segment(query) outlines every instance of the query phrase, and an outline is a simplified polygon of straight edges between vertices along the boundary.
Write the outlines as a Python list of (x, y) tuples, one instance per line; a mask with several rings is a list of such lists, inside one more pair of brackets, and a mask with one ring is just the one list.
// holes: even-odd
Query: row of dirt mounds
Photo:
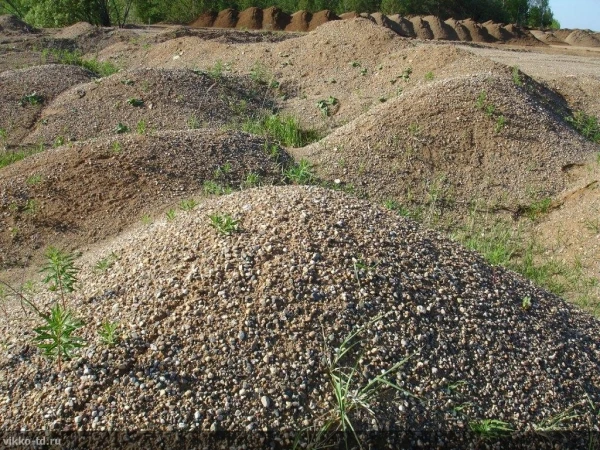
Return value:
[(252, 97), (244, 87), (244, 81), (232, 77), (215, 79), (198, 71), (175, 69), (137, 69), (128, 71), (123, 71), (101, 80), (78, 85), (66, 91), (43, 109), (35, 129), (22, 141), (27, 144), (43, 142), (49, 145), (59, 138), (65, 141), (81, 140), (132, 131), (147, 132), (154, 130), (176, 130), (225, 125), (257, 113), (261, 108), (270, 106), (268, 99), (257, 94)]
[(464, 214), (466, 208), (476, 205), (482, 209), (504, 210), (518, 216), (529, 204), (559, 193), (569, 183), (569, 168), (588, 159), (598, 151), (597, 146), (585, 140), (566, 124), (564, 120), (524, 87), (515, 86), (509, 70), (450, 78), (417, 86), (341, 127), (319, 142), (295, 151), (298, 157), (303, 157), (314, 163), (323, 178), (340, 180), (362, 193), (381, 200), (393, 199), (404, 205), (412, 203), (451, 210), (456, 208)]
[(179, 199), (196, 195), (202, 192), (205, 181), (212, 181), (224, 189), (243, 187), (249, 173), (259, 176), (259, 183), (272, 184), (281, 181), (281, 165), (286, 165), (290, 160), (282, 153), (278, 161), (272, 160), (265, 150), (263, 139), (242, 133), (194, 130), (190, 131), (163, 131), (149, 135), (127, 135), (78, 143), (49, 150), (6, 168), (0, 175), (1, 248), (0, 267), (4, 267), (27, 263), (28, 258), (35, 258), (48, 245), (52, 244), (75, 248), (112, 236), (140, 221), (143, 216)]
[(34, 125), (40, 115), (43, 108), (48, 105), (61, 93), (73, 86), (89, 82), (93, 77), (92, 73), (88, 71), (75, 66), (55, 65), (43, 65), (25, 69), (0, 72), (0, 129), (6, 130), (7, 136), (6, 143), (12, 145), (20, 143)]
[(276, 7), (272, 7), (264, 10), (253, 6), (241, 12), (229, 8), (218, 13), (206, 13), (189, 25), (193, 27), (234, 28), (252, 30), (280, 30), (302, 32), (311, 31), (321, 25), (330, 21), (362, 17), (380, 25), (391, 29), (402, 36), (427, 40), (454, 40), (480, 42), (494, 42), (524, 45), (542, 45), (529, 31), (515, 25), (507, 25), (495, 23), (490, 21), (480, 24), (470, 19), (464, 20), (449, 19), (445, 21), (436, 16), (414, 16), (404, 17), (397, 15), (386, 16), (380, 13), (366, 14), (346, 13), (339, 17), (329, 10), (320, 11), (314, 14), (306, 11), (299, 11), (291, 15), (285, 13)]
[[(544, 439), (533, 432), (535, 426), (570, 410), (569, 439), (584, 439), (567, 448), (582, 448), (597, 417), (590, 406), (600, 402), (600, 322), (507, 270), (487, 265), (480, 257), (436, 233), (419, 229), (417, 224), (371, 203), (321, 188), (288, 186), (250, 190), (205, 202), (189, 213), (128, 234), (105, 248), (103, 256), (113, 255), (114, 264), (103, 273), (86, 266), (79, 276), (81, 288), (70, 301), (77, 301), (77, 314), (88, 325), (81, 331), (89, 346), (80, 358), (64, 363), (61, 375), (27, 344), (34, 321), (29, 315), (18, 321), (0, 317), (6, 349), (0, 356), (0, 389), (18, 399), (18, 406), (0, 404), (1, 429), (120, 430), (218, 430), (250, 436), (266, 429), (287, 449), (296, 437), (309, 438), (320, 429), (324, 417), (336, 419), (331, 377), (345, 366), (355, 370), (348, 389), (355, 390), (395, 366), (385, 377), (402, 390), (387, 389), (369, 403), (375, 417), (358, 407), (347, 416), (367, 443), (375, 426), (396, 432), (405, 445), (438, 446), (444, 437), (463, 449), (478, 437), (465, 424), (494, 418), (517, 430), (520, 443), (533, 438), (534, 448), (544, 447)], [(119, 322), (120, 343), (110, 349), (102, 345), (96, 329), (99, 318)], [(226, 236), (211, 227), (210, 214), (227, 214), (239, 221), (238, 231)], [(358, 333), (343, 357), (338, 348), (352, 332)], [(400, 448), (401, 441), (376, 448)], [(44, 304), (50, 297), (40, 293), (39, 302)], [(405, 431), (419, 429), (418, 437)]]
[(534, 36), (541, 41), (550, 45), (568, 45), (576, 47), (600, 47), (600, 40), (597, 33), (593, 33), (587, 30), (583, 30), (575, 29), (577, 30), (563, 29), (564, 30), (548, 31), (531, 30)]

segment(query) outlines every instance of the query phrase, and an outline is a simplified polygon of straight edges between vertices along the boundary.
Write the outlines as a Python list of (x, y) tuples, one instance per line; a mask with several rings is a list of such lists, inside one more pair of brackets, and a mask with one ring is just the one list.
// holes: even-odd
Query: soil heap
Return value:
[[(532, 431), (534, 426), (567, 410), (577, 416), (568, 423), (569, 430), (589, 431), (596, 418), (588, 405), (600, 403), (600, 322), (506, 270), (488, 266), (481, 258), (436, 233), (425, 230), (387, 210), (337, 192), (311, 187), (269, 187), (237, 193), (204, 203), (191, 212), (125, 236), (104, 249), (106, 255), (115, 254), (114, 266), (100, 273), (87, 266), (80, 275), (80, 289), (68, 301), (86, 324), (82, 333), (89, 345), (57, 375), (57, 368), (45, 361), (30, 343), (32, 328), (38, 323), (30, 317), (0, 318), (6, 349), (0, 356), (0, 392), (10, 393), (12, 402), (0, 402), (0, 427), (4, 429), (111, 430), (225, 430), (257, 435), (268, 429), (290, 446), (299, 431), (334, 416), (335, 407), (329, 375), (335, 349), (353, 332), (362, 328), (340, 365), (357, 367), (353, 382), (357, 388), (397, 364), (397, 369), (388, 376), (402, 391), (388, 390), (372, 402), (376, 420), (360, 409), (350, 416), (358, 432), (380, 428), (407, 431), (407, 439), (415, 445), (417, 437), (409, 430), (422, 430), (419, 440), (432, 445), (450, 431), (470, 436), (468, 423), (491, 418), (504, 421), (520, 432)], [(101, 343), (97, 331), (101, 320), (118, 321), (120, 343), (110, 348)], [(212, 227), (209, 214), (228, 214), (240, 222), (238, 231), (225, 236)]]
[(89, 82), (93, 77), (92, 73), (76, 66), (56, 65), (44, 65), (23, 69), (0, 72), (0, 129), (4, 129), (7, 133), (7, 144), (16, 145), (21, 141), (34, 125), (44, 107), (50, 104), (55, 97), (72, 86)]
[[(210, 193), (214, 194), (233, 189), (247, 188), (257, 184), (272, 184), (281, 182), (281, 166), (286, 167), (291, 159), (281, 150), (276, 162), (265, 150), (265, 141), (258, 137), (232, 131), (194, 130), (190, 131), (164, 131), (143, 135), (126, 134), (109, 138), (77, 143), (46, 151), (2, 169), (0, 173), (0, 249), (0, 268), (29, 264), (50, 245), (64, 246), (72, 250), (115, 235), (134, 224), (139, 224), (144, 215), (151, 216), (166, 206), (172, 206), (176, 201)], [(258, 177), (250, 185), (247, 180), (250, 173)]]
[[(248, 96), (244, 88), (245, 81), (227, 77), (214, 78), (207, 74), (197, 71), (177, 69), (172, 70), (144, 68), (120, 72), (96, 82), (78, 85), (60, 95), (44, 108), (35, 130), (25, 139), (25, 143), (54, 143), (58, 137), (65, 141), (82, 140), (105, 135), (115, 135), (132, 131), (149, 132), (154, 129), (175, 130), (224, 125), (269, 106), (269, 98), (257, 92), (255, 97)], [(85, 117), (86, 121), (82, 122), (80, 117)]]

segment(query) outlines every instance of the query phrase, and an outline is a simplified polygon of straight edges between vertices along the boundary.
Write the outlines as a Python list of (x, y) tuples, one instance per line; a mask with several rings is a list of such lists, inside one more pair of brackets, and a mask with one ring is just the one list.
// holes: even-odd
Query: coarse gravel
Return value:
[[(422, 430), (421, 443), (427, 446), (434, 431), (463, 433), (477, 446), (468, 424), (478, 419), (504, 420), (521, 433), (533, 430), (533, 425), (568, 410), (577, 416), (564, 425), (571, 431), (598, 431), (597, 417), (588, 405), (600, 404), (600, 322), (509, 271), (486, 264), (479, 256), (431, 231), (368, 202), (322, 188), (287, 186), (254, 189), (208, 201), (173, 221), (158, 222), (149, 228), (123, 235), (104, 251), (118, 256), (113, 266), (100, 274), (87, 261), (80, 275), (79, 290), (68, 299), (69, 305), (87, 324), (82, 332), (89, 345), (60, 372), (31, 346), (32, 328), (39, 323), (31, 317), (0, 317), (6, 349), (0, 356), (0, 430), (230, 430), (252, 435), (272, 431), (290, 445), (298, 430), (323, 423), (334, 407), (326, 360), (356, 326), (366, 327), (343, 364), (357, 364), (356, 384), (361, 385), (396, 363), (409, 358), (390, 379), (411, 395), (390, 391), (373, 404), (377, 420), (362, 412), (351, 416), (358, 430)], [(241, 221), (239, 231), (225, 237), (210, 226), (209, 213), (229, 214)], [(103, 320), (119, 321), (121, 342), (111, 349), (101, 344), (97, 332)], [(47, 305), (52, 297), (40, 293), (37, 301)]]

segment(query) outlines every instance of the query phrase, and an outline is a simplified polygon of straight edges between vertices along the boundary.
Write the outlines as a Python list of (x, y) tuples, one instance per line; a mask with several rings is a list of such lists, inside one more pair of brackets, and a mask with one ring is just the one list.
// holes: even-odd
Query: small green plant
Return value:
[(108, 347), (112, 347), (117, 344), (119, 339), (117, 330), (119, 325), (117, 321), (112, 322), (108, 321), (104, 321), (101, 325), (99, 332), (100, 338), (103, 344), (107, 345)]
[(357, 67), (361, 67), (361, 64), (357, 61), (352, 61), (350, 64), (351, 66), (355, 68)]
[(133, 80), (129, 79), (124, 79), (120, 82), (124, 85), (128, 86), (132, 86), (136, 83)]
[(258, 186), (260, 182), (260, 178), (261, 178), (259, 174), (253, 172), (249, 172), (246, 176), (245, 180), (243, 181), (242, 186), (244, 188), (250, 188)]
[(62, 64), (74, 65), (82, 67), (101, 77), (105, 77), (118, 72), (119, 68), (109, 61), (101, 62), (95, 58), (89, 59), (83, 59), (81, 52), (76, 51), (53, 49), (43, 49), (42, 54), (43, 58), (46, 58), (51, 55), (56, 61)]
[(291, 116), (283, 117), (274, 114), (258, 119), (249, 119), (242, 124), (243, 131), (267, 137), (285, 146), (302, 147), (312, 142), (316, 141), (319, 137), (315, 130), (302, 130), (297, 120)]
[(527, 311), (528, 310), (531, 308), (531, 297), (527, 296), (524, 296), (522, 300), (522, 309)]
[[(566, 119), (576, 130), (586, 138), (596, 143), (600, 143), (600, 127), (598, 117), (591, 115), (589, 115), (582, 111), (578, 111), (573, 114), (573, 116)], [(599, 160), (600, 162), (600, 155)]]
[(193, 199), (185, 199), (180, 201), (179, 206), (182, 211), (184, 211), (188, 212), (194, 209), (198, 204), (198, 202)]
[(424, 77), (426, 81), (432, 81), (434, 78), (434, 73), (430, 71), (431, 72), (427, 72)]
[(37, 200), (33, 199), (28, 199), (25, 204), (24, 211), (26, 214), (35, 215), (38, 211), (39, 207), (39, 203)]
[(476, 100), (476, 107), (481, 110), (482, 110), (485, 108), (487, 99), (487, 94), (485, 91), (481, 91)]
[(592, 219), (586, 219), (584, 222), (585, 227), (590, 231), (595, 234), (600, 234), (600, 219), (596, 218)]
[(499, 115), (496, 121), (495, 128), (495, 132), (498, 133), (506, 126), (506, 120), (504, 116), (503, 115)]
[(109, 255), (104, 258), (101, 259), (95, 264), (94, 269), (97, 272), (105, 272), (114, 265), (114, 264), (118, 259), (117, 253), (111, 252)]
[(279, 146), (276, 144), (269, 143), (268, 141), (264, 141), (263, 148), (265, 152), (274, 162), (278, 162), (281, 156), (281, 152)]
[(169, 209), (166, 213), (166, 217), (168, 221), (172, 221), (175, 219), (176, 215), (176, 211), (173, 209)]
[(411, 136), (419, 136), (421, 132), (420, 126), (416, 123), (411, 123), (408, 128), (408, 131)]
[(267, 85), (272, 77), (269, 72), (267, 68), (264, 64), (257, 60), (252, 67), (250, 72), (250, 76), (253, 81), (259, 84)]
[(400, 77), (404, 80), (402, 81), (408, 82), (412, 73), (412, 69), (411, 67), (407, 67), (403, 72)]
[(513, 83), (518, 86), (522, 86), (523, 84), (520, 73), (519, 67), (515, 65), (511, 69)]
[(487, 440), (496, 439), (510, 435), (514, 430), (508, 423), (493, 419), (485, 419), (469, 422), (469, 428), (482, 440)]
[[(354, 330), (340, 343), (338, 348), (331, 352), (326, 351), (327, 370), (334, 400), (332, 407), (326, 414), (323, 425), (305, 428), (304, 432), (314, 431), (312, 440), (306, 448), (342, 448), (333, 441), (339, 437), (345, 440), (345, 448), (350, 448), (348, 439), (354, 438), (355, 442), (360, 442), (355, 427), (353, 415), (359, 411), (372, 417), (376, 416), (374, 409), (375, 402), (388, 390), (396, 391), (408, 396), (415, 397), (389, 379), (411, 358), (408, 357), (397, 362), (387, 369), (361, 383), (362, 378), (359, 366), (363, 354), (353, 355), (353, 351), (362, 343), (356, 338), (374, 323), (380, 320), (383, 316), (379, 315), (365, 325)], [(293, 448), (301, 448), (300, 441), (302, 434), (298, 433)], [(349, 365), (345, 362), (354, 360)], [(328, 340), (323, 336), (324, 342)]]
[(220, 233), (224, 235), (230, 235), (235, 232), (239, 231), (239, 225), (240, 221), (227, 214), (220, 214), (217, 213), (209, 215), (210, 222), (212, 227), (214, 228)]
[(200, 127), (200, 122), (196, 115), (190, 115), (187, 120), (187, 124), (188, 128), (193, 130), (195, 129), (199, 129)]
[(127, 125), (120, 122), (116, 125), (115, 131), (117, 134), (121, 134), (126, 133), (130, 131), (129, 127)]
[(42, 181), (42, 176), (39, 174), (35, 174), (30, 176), (26, 179), (26, 184), (33, 186), (41, 183)]
[(296, 164), (288, 168), (283, 170), (284, 179), (288, 182), (294, 184), (301, 185), (310, 184), (314, 181), (316, 177), (312, 167), (310, 163), (307, 160), (303, 159)]
[(211, 180), (206, 180), (203, 184), (203, 190), (206, 195), (223, 195), (231, 193), (232, 191), (231, 187), (226, 185), (222, 185)]
[(142, 135), (146, 134), (147, 128), (147, 124), (145, 120), (142, 119), (137, 122), (136, 129), (138, 134)]
[(552, 198), (545, 198), (535, 202), (530, 205), (526, 210), (526, 214), (533, 222), (542, 215), (548, 213), (551, 207), (552, 203)]
[(406, 217), (410, 217), (412, 216), (411, 211), (399, 202), (393, 199), (386, 199), (383, 204), (386, 208), (397, 213), (401, 216)]
[(30, 105), (31, 106), (36, 106), (42, 104), (44, 101), (44, 97), (37, 93), (38, 92), (33, 92), (33, 93), (25, 95), (19, 100), (19, 105), (22, 106)]
[(116, 155), (120, 154), (122, 150), (122, 147), (120, 143), (121, 142), (115, 141), (112, 144), (111, 149), (112, 153)]
[(219, 166), (216, 168), (214, 175), (216, 179), (219, 179), (230, 173), (231, 173), (232, 168), (231, 164), (228, 162), (224, 164)]
[(360, 72), (362, 76), (366, 76), (368, 72), (368, 69), (366, 68), (362, 68), (360, 71)]
[(144, 105), (144, 101), (142, 99), (136, 98), (128, 98), (127, 101), (128, 104), (134, 107), (141, 107)]
[(151, 224), (152, 224), (152, 219), (150, 215), (146, 214), (144, 215), (143, 215), (141, 219), (142, 223), (142, 224), (147, 226)]
[(317, 107), (321, 112), (321, 114), (325, 117), (327, 117), (331, 115), (332, 107), (338, 104), (338, 99), (334, 97), (330, 96), (329, 97), (329, 98), (324, 100), (320, 100), (316, 103)]
[(64, 136), (57, 136), (54, 141), (52, 146), (56, 148), (62, 146), (65, 144), (65, 140)]
[(75, 350), (85, 346), (85, 340), (72, 334), (85, 325), (82, 321), (73, 317), (72, 312), (57, 303), (51, 309), (50, 314), (44, 316), (45, 325), (35, 328), (34, 331), (36, 335), (33, 340), (38, 348), (40, 348), (45, 356), (51, 359), (57, 359), (59, 371), (61, 370), (61, 364), (62, 360), (70, 360)]
[(485, 108), (486, 115), (489, 117), (491, 117), (494, 115), (495, 111), (495, 106), (492, 104), (488, 104)]
[(571, 407), (557, 414), (542, 420), (538, 423), (533, 425), (534, 431), (538, 433), (552, 433), (568, 431), (569, 427), (565, 423), (580, 417), (579, 415), (573, 412), (574, 408)]
[(212, 67), (208, 69), (207, 73), (211, 78), (216, 79), (221, 78), (223, 75), (224, 70), (224, 66), (221, 60), (217, 60), (213, 66)]

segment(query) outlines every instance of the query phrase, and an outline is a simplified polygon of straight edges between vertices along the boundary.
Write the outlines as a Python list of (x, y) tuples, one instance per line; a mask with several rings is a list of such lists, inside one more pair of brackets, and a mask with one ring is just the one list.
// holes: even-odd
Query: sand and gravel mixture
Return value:
[[(362, 412), (353, 417), (358, 429), (467, 430), (469, 421), (494, 417), (524, 432), (543, 420), (572, 408), (578, 416), (568, 424), (571, 430), (588, 430), (594, 420), (585, 401), (600, 402), (600, 326), (597, 320), (508, 271), (488, 266), (481, 258), (437, 234), (369, 203), (315, 187), (271, 187), (251, 190), (212, 200), (175, 219), (124, 235), (103, 251), (116, 255), (116, 264), (101, 274), (86, 264), (80, 277), (79, 290), (67, 301), (85, 322), (84, 335), (89, 344), (78, 358), (65, 364), (62, 373), (42, 358), (29, 342), (35, 321), (30, 317), (1, 317), (6, 350), (0, 357), (0, 429), (97, 430), (209, 430), (294, 432), (325, 420), (334, 406), (326, 359), (356, 327), (366, 327), (344, 364), (358, 363), (358, 386), (400, 361), (409, 358), (389, 380), (396, 382), (406, 393), (390, 391), (374, 405), (377, 421)], [(97, 332), (102, 320), (118, 320), (121, 342), (111, 349), (101, 344)], [(210, 225), (209, 214), (228, 214), (240, 221), (238, 232), (222, 236)], [(40, 303), (51, 298), (40, 293)]]

